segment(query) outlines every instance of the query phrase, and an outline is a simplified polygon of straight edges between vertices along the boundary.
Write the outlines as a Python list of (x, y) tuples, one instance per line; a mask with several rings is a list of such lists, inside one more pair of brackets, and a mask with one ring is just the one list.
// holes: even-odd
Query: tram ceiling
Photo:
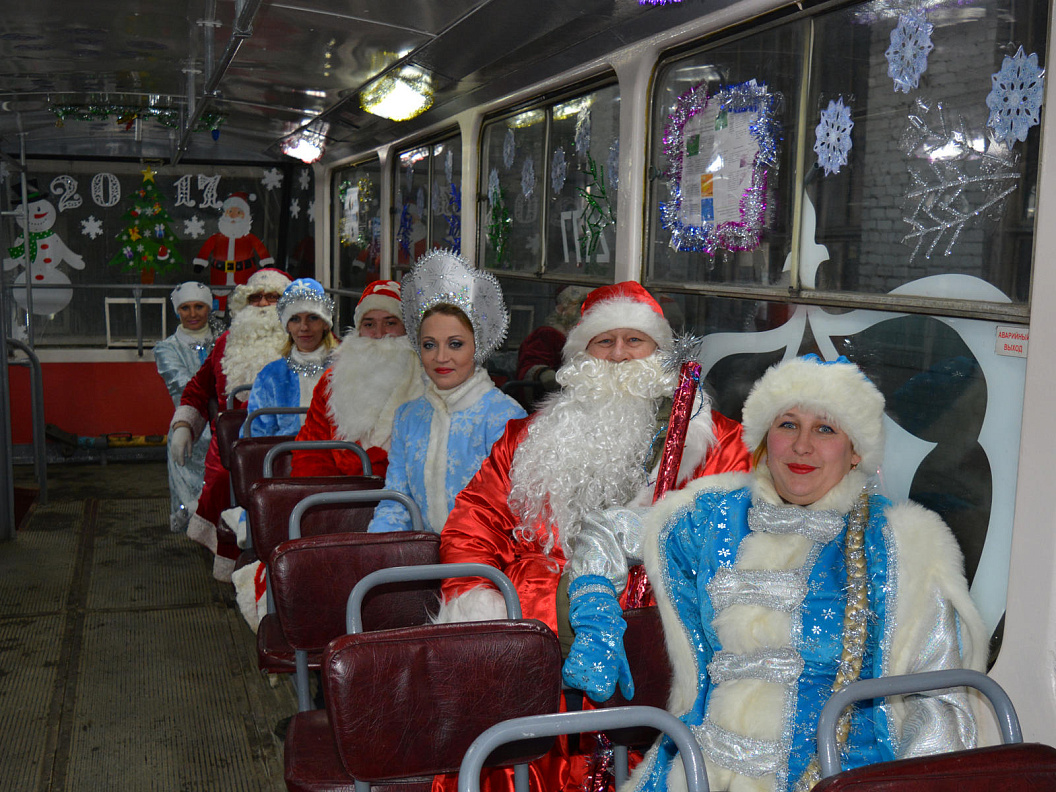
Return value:
[[(95, 0), (90, 3), (45, 0), (13, 5), (0, 18), (0, 148), (16, 156), (23, 140), (28, 156), (107, 157), (212, 160), (283, 160), (283, 143), (306, 133), (316, 134), (330, 158), (350, 154), (415, 131), (528, 84), (545, 79), (727, 4), (730, 0), (685, 0), (681, 5), (641, 6), (634, 0), (264, 0)], [(432, 107), (414, 120), (399, 123), (363, 111), (362, 95), (379, 78), (410, 68), (431, 80)]]

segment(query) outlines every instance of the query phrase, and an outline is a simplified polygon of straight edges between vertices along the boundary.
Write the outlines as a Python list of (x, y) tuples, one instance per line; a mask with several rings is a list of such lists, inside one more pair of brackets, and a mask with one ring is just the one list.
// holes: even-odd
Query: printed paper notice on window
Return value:
[(1026, 358), (1029, 338), (1029, 330), (1022, 326), (1009, 326), (997, 325), (996, 330), (996, 353), (1000, 355)]
[(718, 224), (739, 221), (741, 217), (740, 199), (751, 185), (752, 170), (759, 147), (750, 134), (751, 114), (726, 112), (715, 102), (687, 121), (684, 133), (685, 146), (681, 182), (683, 190), (682, 223), (691, 225)]

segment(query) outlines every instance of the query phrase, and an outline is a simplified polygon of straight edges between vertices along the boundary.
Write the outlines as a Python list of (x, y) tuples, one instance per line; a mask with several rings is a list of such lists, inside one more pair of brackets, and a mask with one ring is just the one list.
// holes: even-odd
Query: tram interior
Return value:
[[(925, 1), (927, 50), (893, 88), (885, 52), (912, 4), (869, 2), (554, 0), (176, 0), (47, 1), (8, 7), (0, 17), (0, 346), (7, 350), (0, 423), (0, 664), (0, 787), (27, 792), (92, 789), (282, 790), (284, 724), (298, 706), (290, 678), (258, 671), (256, 641), (229, 586), (210, 577), (210, 553), (167, 528), (166, 436), (174, 407), (156, 368), (151, 347), (176, 329), (168, 294), (180, 281), (211, 277), (196, 265), (228, 197), (245, 195), (255, 235), (279, 270), (320, 280), (336, 301), (335, 329), (345, 331), (367, 282), (403, 276), (428, 249), (449, 248), (500, 278), (511, 315), (510, 336), (488, 365), (496, 384), (516, 383), (518, 344), (552, 316), (561, 291), (634, 279), (656, 295), (675, 331), (706, 339), (699, 358), (717, 410), (736, 420), (752, 383), (771, 365), (794, 354), (848, 355), (874, 380), (887, 400), (884, 488), (939, 512), (959, 541), (972, 593), (990, 634), (992, 674), (1012, 690), (1030, 739), (1056, 744), (1049, 637), (1033, 633), (1034, 602), (1048, 602), (1036, 576), (1016, 575), (1026, 556), (1044, 557), (1052, 539), (1016, 515), (1039, 497), (1018, 495), (1020, 451), (1038, 437), (1024, 421), (1032, 305), (1048, 287), (1035, 267), (1047, 186), (1041, 153), (1045, 128), (1037, 119), (1002, 138), (986, 119), (991, 78), (1011, 57), (1039, 87), (1024, 98), (1037, 115), (1048, 85), (1040, 83), (1052, 37), (1051, 5), (1043, 0)], [(762, 192), (734, 194), (731, 211), (754, 212), (757, 236), (705, 238), (682, 213), (682, 175), (667, 146), (691, 131), (699, 91), (735, 102), (770, 101), (759, 115)], [(55, 267), (20, 265), (18, 242), (36, 199), (50, 206), (49, 226), (67, 251)], [(840, 101), (854, 121), (853, 143), (821, 163), (814, 129)], [(163, 253), (140, 259), (126, 236), (139, 212), (156, 205)], [(379, 115), (382, 101), (406, 89), (420, 104), (399, 119)], [(542, 388), (525, 383), (509, 392), (531, 410)]]

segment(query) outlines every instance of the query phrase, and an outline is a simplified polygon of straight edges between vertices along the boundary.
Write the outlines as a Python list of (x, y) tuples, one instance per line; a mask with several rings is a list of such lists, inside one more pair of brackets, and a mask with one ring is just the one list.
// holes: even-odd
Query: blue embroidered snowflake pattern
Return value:
[(823, 611), (823, 616), (825, 620), (830, 620), (835, 617), (835, 613), (832, 608), (828, 608)]
[(728, 558), (731, 554), (730, 548), (723, 548), (717, 551), (717, 555), (723, 558)]
[(560, 146), (553, 151), (551, 166), (551, 183), (553, 194), (559, 195), (565, 183), (567, 174), (567, 164), (564, 150)]
[(515, 149), (514, 130), (511, 128), (507, 130), (504, 140), (502, 153), (503, 155), (503, 163), (505, 170), (511, 168), (513, 164), (515, 156)]
[(842, 97), (834, 101), (830, 101), (828, 107), (820, 113), (820, 121), (816, 128), (816, 139), (814, 150), (818, 158), (818, 164), (824, 169), (825, 175), (838, 173), (841, 167), (847, 164), (849, 152), (852, 144), (850, 134), (853, 124), (849, 107), (844, 106)]
[(575, 149), (577, 154), (584, 155), (589, 151), (591, 139), (591, 114), (589, 109), (585, 108), (578, 113), (576, 122), (575, 135)]
[(1004, 56), (1001, 71), (992, 75), (992, 88), (985, 102), (991, 111), (987, 124), (1010, 149), (1016, 141), (1025, 141), (1029, 128), (1039, 123), (1039, 112), (1043, 97), (1044, 83), (1044, 71), (1038, 67), (1037, 53), (1026, 56), (1021, 45), (1014, 57)]
[(522, 196), (526, 199), (530, 198), (534, 192), (536, 180), (534, 165), (534, 160), (532, 156), (528, 156), (525, 160), (522, 170), (521, 179)]
[(919, 78), (927, 70), (927, 58), (934, 46), (930, 38), (935, 26), (926, 21), (923, 11), (912, 11), (900, 16), (897, 27), (891, 32), (890, 45), (885, 54), (888, 62), (888, 76), (894, 80), (894, 90), (906, 93), (918, 87)]

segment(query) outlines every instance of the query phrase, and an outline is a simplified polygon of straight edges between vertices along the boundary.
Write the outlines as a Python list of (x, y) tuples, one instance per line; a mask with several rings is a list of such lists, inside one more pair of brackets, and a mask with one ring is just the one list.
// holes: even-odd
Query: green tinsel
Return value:
[[(51, 108), (61, 126), (66, 120), (93, 121), (106, 120), (112, 116), (119, 123), (131, 124), (136, 118), (150, 118), (167, 127), (177, 129), (180, 125), (180, 108), (125, 105), (106, 103), (85, 105), (59, 105)], [(209, 131), (219, 129), (226, 119), (225, 114), (205, 112), (201, 115), (193, 131)]]
[(488, 239), (496, 252), (496, 264), (501, 268), (505, 263), (508, 252), (508, 242), (512, 224), (512, 218), (505, 204), (503, 192), (501, 188), (492, 192), (490, 219), (488, 227)]
[(579, 193), (587, 204), (581, 217), (582, 229), (579, 242), (581, 256), (586, 259), (593, 257), (600, 242), (602, 233), (605, 228), (615, 225), (616, 220), (605, 185), (604, 174), (604, 166), (598, 166), (588, 152), (587, 165), (583, 172), (590, 180), (586, 187), (577, 188)]

